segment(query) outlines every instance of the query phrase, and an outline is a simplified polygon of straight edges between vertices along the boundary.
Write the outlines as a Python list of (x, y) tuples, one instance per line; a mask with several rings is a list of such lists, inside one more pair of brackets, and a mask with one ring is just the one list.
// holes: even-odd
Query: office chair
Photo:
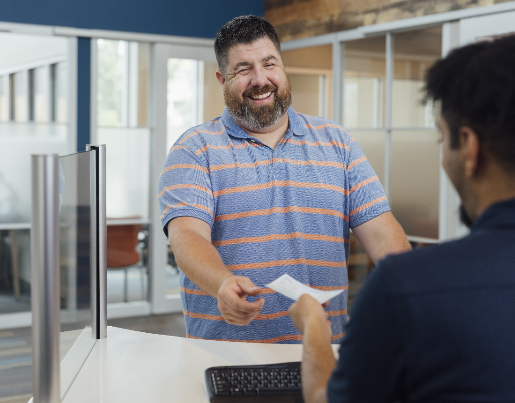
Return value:
[[(107, 225), (107, 270), (124, 270), (125, 274), (124, 279), (124, 302), (128, 302), (128, 269), (135, 267), (143, 268), (140, 255), (136, 249), (139, 243), (138, 235), (142, 229), (142, 224), (130, 224), (128, 225)], [(144, 288), (143, 271), (141, 271), (141, 281), (142, 297), (144, 294)]]

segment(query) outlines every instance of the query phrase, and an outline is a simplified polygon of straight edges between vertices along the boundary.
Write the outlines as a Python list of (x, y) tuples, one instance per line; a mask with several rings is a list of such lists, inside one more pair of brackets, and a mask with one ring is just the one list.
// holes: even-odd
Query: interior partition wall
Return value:
[[(287, 71), (298, 71), (292, 54), (304, 54), (309, 63), (319, 63), (321, 59), (318, 49), (331, 48), (332, 68), (326, 72), (332, 81), (332, 112), (326, 115), (349, 131), (361, 146), (384, 187), (393, 213), (404, 229), (410, 241), (420, 244), (436, 243), (461, 236), (467, 232), (459, 222), (458, 213), (459, 199), (440, 166), (439, 134), (435, 124), (436, 110), (432, 104), (423, 102), (424, 76), (433, 63), (453, 48), (472, 41), (464, 32), (474, 19), (484, 18), (490, 28), (481, 33), (476, 33), (474, 37), (510, 32), (510, 23), (515, 3), (510, 2), (496, 5), (456, 11), (368, 26), (346, 31), (282, 43), (283, 54)], [(317, 98), (312, 93), (312, 105), (316, 105)]]

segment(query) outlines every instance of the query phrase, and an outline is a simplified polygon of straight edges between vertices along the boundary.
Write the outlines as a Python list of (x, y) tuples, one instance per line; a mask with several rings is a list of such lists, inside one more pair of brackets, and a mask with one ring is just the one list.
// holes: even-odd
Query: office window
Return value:
[(123, 97), (122, 91), (124, 75), (126, 69), (124, 69), (124, 58), (127, 52), (127, 42), (110, 40), (97, 39), (98, 53), (98, 74), (97, 113), (98, 125), (102, 127), (118, 127), (122, 126), (122, 113), (123, 107), (122, 103)]
[(67, 123), (67, 62), (60, 62), (50, 65), (50, 78), (51, 120), (52, 122), (61, 123)]
[(298, 112), (314, 116), (320, 116), (331, 118), (332, 114), (332, 105), (331, 101), (332, 93), (332, 47), (328, 45), (319, 46), (286, 51), (282, 52), (282, 57), (286, 71), (290, 80), (292, 90), (292, 107)]
[(199, 78), (203, 73), (203, 62), (191, 59), (179, 59), (169, 58), (168, 63), (167, 104), (167, 149), (171, 148), (175, 142), (184, 132), (198, 123), (200, 113), (199, 106)]
[(361, 128), (368, 129), (384, 127), (384, 102), (386, 78), (385, 73), (386, 41), (385, 36), (380, 36), (358, 40), (345, 42), (344, 49), (344, 73), (343, 96), (343, 126), (348, 129)]
[(8, 113), (8, 82), (6, 82), (6, 76), (4, 75), (5, 76), (0, 76), (0, 122), (5, 122), (9, 120)]

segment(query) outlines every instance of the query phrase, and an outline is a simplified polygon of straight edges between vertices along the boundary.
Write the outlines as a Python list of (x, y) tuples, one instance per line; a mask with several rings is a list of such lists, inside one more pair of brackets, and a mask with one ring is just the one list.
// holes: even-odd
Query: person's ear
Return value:
[(216, 77), (222, 87), (224, 86), (225, 82), (225, 78), (221, 71), (219, 70), (217, 70), (215, 74), (216, 74)]
[(465, 175), (468, 177), (474, 177), (478, 174), (481, 144), (478, 135), (473, 129), (468, 126), (464, 126), (459, 129), (460, 151)]

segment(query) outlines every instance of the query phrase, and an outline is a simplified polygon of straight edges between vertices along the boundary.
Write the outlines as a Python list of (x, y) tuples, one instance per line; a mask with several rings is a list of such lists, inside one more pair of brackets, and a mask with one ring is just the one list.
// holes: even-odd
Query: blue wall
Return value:
[(236, 16), (248, 14), (264, 15), (264, 0), (120, 0), (0, 0), (0, 21), (35, 24), (63, 26), (79, 28), (100, 29), (158, 34), (213, 38), (222, 26), (228, 21)]

